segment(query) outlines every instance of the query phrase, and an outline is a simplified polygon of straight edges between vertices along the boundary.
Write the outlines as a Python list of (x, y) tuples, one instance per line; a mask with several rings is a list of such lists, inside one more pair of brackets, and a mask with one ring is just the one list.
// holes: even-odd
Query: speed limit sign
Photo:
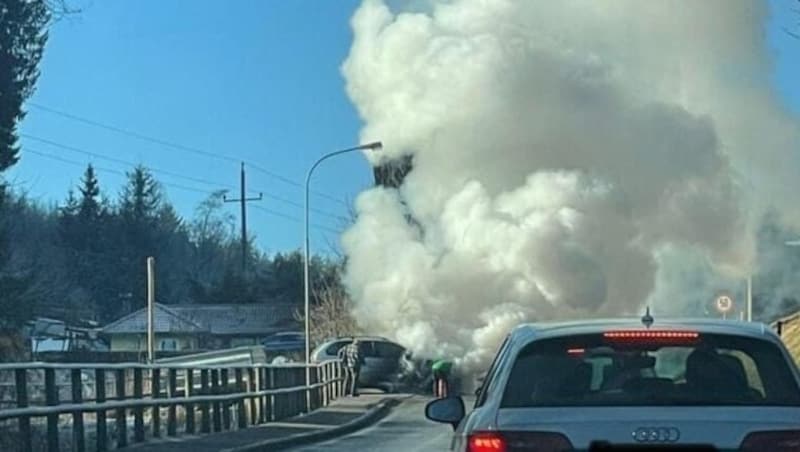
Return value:
[(733, 307), (733, 302), (732, 298), (728, 295), (721, 295), (716, 298), (715, 303), (716, 307), (719, 312), (724, 314), (730, 311)]

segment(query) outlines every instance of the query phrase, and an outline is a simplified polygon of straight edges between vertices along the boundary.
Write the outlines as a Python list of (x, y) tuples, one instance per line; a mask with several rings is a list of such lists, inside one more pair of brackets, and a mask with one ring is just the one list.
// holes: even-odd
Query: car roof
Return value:
[(339, 336), (341, 337), (330, 338), (321, 343), (315, 350), (319, 350), (327, 347), (333, 344), (346, 341), (351, 341), (355, 338), (362, 342), (367, 341), (377, 341), (384, 342), (396, 345), (405, 348), (400, 344), (384, 337), (376, 336)]
[(329, 342), (333, 342), (345, 340), (350, 340), (357, 339), (360, 341), (371, 340), (376, 341), (380, 341), (393, 342), (388, 339), (384, 337), (376, 336), (342, 336), (329, 339)]
[[(530, 323), (520, 325), (512, 331), (512, 336), (524, 342), (535, 339), (551, 338), (576, 335), (601, 333), (609, 330), (622, 329), (647, 330), (640, 318), (619, 318), (617, 319), (598, 319), (557, 322)], [(704, 318), (655, 318), (650, 329), (655, 330), (667, 329), (674, 330), (690, 330), (702, 333), (729, 334), (762, 338), (778, 338), (764, 323)]]

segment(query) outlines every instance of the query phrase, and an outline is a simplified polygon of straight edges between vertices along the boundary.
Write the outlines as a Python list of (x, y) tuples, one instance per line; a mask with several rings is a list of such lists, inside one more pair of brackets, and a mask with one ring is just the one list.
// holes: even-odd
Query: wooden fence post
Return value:
[[(47, 436), (48, 452), (59, 452), (59, 433), (58, 428), (59, 414), (51, 414), (47, 416)], [(54, 406), (58, 405), (58, 390), (55, 378), (55, 370), (51, 368), (44, 369), (45, 379), (45, 393), (46, 405), (50, 406)]]
[[(29, 406), (29, 400), (27, 388), (27, 370), (23, 368), (19, 368), (15, 370), (16, 408), (25, 408)], [(21, 442), (21, 450), (24, 452), (32, 452), (32, 444), (30, 420), (29, 416), (20, 416), (18, 419), (18, 425)]]
[[(83, 411), (76, 411), (72, 413), (73, 423), (72, 429), (73, 437), (73, 443), (74, 447), (77, 452), (85, 452), (85, 442), (83, 416)], [(70, 374), (70, 382), (72, 401), (75, 404), (81, 404), (83, 400), (82, 391), (82, 369), (71, 369)]]
[[(267, 421), (268, 422), (277, 420), (276, 412), (275, 395), (271, 393), (268, 397), (267, 406), (269, 415)], [(276, 387), (275, 375), (274, 368), (270, 367), (268, 370), (268, 389), (275, 389)]]
[[(237, 425), (239, 429), (247, 428), (248, 417), (246, 411), (247, 400), (243, 398), (237, 401)], [(248, 392), (248, 388), (244, 386), (243, 379), (243, 372), (241, 367), (235, 367), (234, 372), (235, 376), (236, 392)]]
[(323, 363), (319, 368), (322, 375), (322, 379), (321, 382), (323, 383), (322, 390), (322, 405), (323, 407), (328, 405), (330, 396), (329, 391), (329, 376), (328, 371), (329, 367), (327, 363)]
[[(145, 440), (144, 419), (144, 408), (140, 406), (133, 408), (134, 416), (134, 442), (142, 442)], [(142, 369), (138, 367), (133, 369), (133, 398), (140, 401), (143, 397), (143, 380)]]
[[(117, 444), (117, 449), (126, 447), (128, 443), (127, 438), (127, 410), (124, 408), (118, 408), (116, 412), (116, 422)], [(126, 399), (126, 369), (119, 369), (116, 371), (115, 382), (115, 399), (121, 401)]]
[[(221, 411), (221, 402), (217, 401), (212, 403), (213, 409), (213, 427), (215, 432), (218, 432), (222, 430)], [(219, 388), (220, 378), (219, 369), (211, 369), (211, 390), (212, 394), (217, 395), (220, 393)]]
[[(223, 408), (222, 415), (223, 421), (223, 425), (225, 430), (230, 430), (231, 426), (231, 411), (230, 413), (231, 404), (227, 401), (223, 401), (221, 404)], [(226, 394), (230, 392), (229, 376), (228, 369), (226, 368), (220, 370), (220, 383), (221, 393)]]
[[(201, 433), (209, 433), (211, 429), (210, 428), (211, 423), (210, 420), (210, 407), (208, 402), (201, 402), (200, 406), (202, 418), (201, 423)], [(201, 391), (204, 396), (209, 394), (209, 369), (201, 369)]]
[(255, 394), (258, 390), (258, 382), (256, 370), (251, 366), (248, 370), (248, 391), (253, 397), (249, 398), (250, 414), (250, 425), (256, 425), (259, 421), (259, 398), (255, 398)]
[[(168, 408), (167, 427), (167, 436), (176, 436), (177, 432), (177, 406), (171, 403)], [(167, 397), (172, 398), (176, 396), (177, 382), (177, 370), (173, 368), (168, 369), (167, 390)]]
[[(105, 410), (98, 410), (96, 413), (96, 448), (98, 452), (105, 452), (107, 449), (107, 414)], [(95, 400), (97, 404), (106, 402), (106, 388), (105, 369), (99, 368), (95, 368)]]
[[(268, 405), (269, 397), (264, 395), (259, 398), (259, 423), (264, 424), (270, 420), (268, 409)], [(258, 387), (259, 391), (263, 391), (268, 389), (268, 381), (267, 372), (268, 372), (266, 367), (260, 367), (257, 369), (258, 379)]]
[[(161, 374), (159, 368), (152, 368), (151, 373), (151, 396), (154, 400), (161, 397)], [(156, 404), (152, 407), (151, 414), (152, 434), (154, 438), (158, 438), (161, 436), (160, 425), (160, 406)]]
[[(186, 432), (190, 434), (195, 434), (195, 407), (193, 403), (188, 403), (185, 405), (186, 415)], [(189, 368), (185, 370), (185, 390), (184, 390), (186, 398), (193, 396), (195, 392), (194, 389), (194, 370)]]

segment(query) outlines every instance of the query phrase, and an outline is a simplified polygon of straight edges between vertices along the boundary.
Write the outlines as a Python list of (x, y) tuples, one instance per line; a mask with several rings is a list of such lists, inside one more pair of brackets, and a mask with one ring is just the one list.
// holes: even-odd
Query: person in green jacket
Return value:
[(433, 362), (432, 367), (434, 382), (434, 389), (433, 387), (434, 396), (438, 398), (444, 398), (448, 397), (450, 388), (449, 380), (453, 364), (450, 360), (440, 359)]

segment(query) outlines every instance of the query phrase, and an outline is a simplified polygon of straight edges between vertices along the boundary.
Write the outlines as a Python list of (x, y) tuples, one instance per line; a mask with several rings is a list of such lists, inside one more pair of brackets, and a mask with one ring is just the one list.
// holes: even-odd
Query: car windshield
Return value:
[(595, 334), (538, 341), (527, 346), (516, 359), (503, 395), (502, 407), (614, 406), (683, 405), (706, 406), (733, 405), (760, 406), (800, 406), (800, 392), (786, 360), (778, 347), (768, 341), (727, 335), (701, 335), (691, 340), (630, 340), (616, 341), (601, 334)]

